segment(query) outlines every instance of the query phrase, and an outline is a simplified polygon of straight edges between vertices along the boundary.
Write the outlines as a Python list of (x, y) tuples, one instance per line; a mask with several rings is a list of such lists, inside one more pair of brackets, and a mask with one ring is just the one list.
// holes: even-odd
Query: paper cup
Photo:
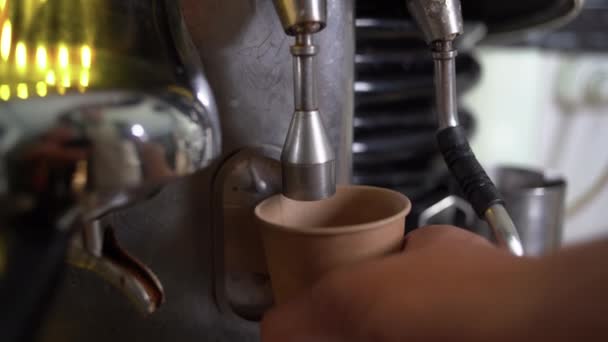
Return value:
[(397, 192), (387, 189), (365, 186), (339, 186), (335, 195), (331, 198), (319, 201), (305, 202), (291, 200), (281, 195), (271, 197), (259, 204), (255, 210), (256, 217), (262, 222), (262, 235), (266, 257), (276, 303), (282, 303), (305, 289), (309, 288), (324, 275), (330, 271), (341, 267), (384, 256), (400, 251), (403, 245), (405, 218), (412, 208), (408, 198)]

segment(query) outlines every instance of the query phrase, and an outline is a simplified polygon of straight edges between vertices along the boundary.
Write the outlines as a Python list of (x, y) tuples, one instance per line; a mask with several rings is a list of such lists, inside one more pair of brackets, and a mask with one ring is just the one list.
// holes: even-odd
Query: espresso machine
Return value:
[[(260, 237), (253, 213), (256, 204), (277, 192), (299, 201), (319, 200), (333, 195), (336, 185), (350, 183), (352, 170), (355, 36), (354, 0), (229, 0), (220, 2), (203, 0), (0, 0), (0, 99), (0, 271), (0, 335), (2, 340), (79, 341), (131, 340), (172, 341), (258, 341), (258, 320), (274, 304)], [(454, 41), (464, 31), (460, 1), (410, 0), (400, 3), (414, 18), (434, 60), (440, 150), (478, 213), (488, 221), (499, 244), (516, 254), (521, 254), (520, 240), (495, 188), (475, 159), (458, 124), (454, 59), (457, 54)]]

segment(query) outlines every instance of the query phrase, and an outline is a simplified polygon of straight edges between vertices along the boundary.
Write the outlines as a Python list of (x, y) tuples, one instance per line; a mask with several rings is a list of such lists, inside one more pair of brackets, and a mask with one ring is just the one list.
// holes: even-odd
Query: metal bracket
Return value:
[(235, 153), (223, 163), (213, 181), (212, 209), (213, 217), (213, 238), (214, 296), (220, 311), (250, 320), (259, 320), (265, 310), (273, 304), (273, 298), (266, 267), (264, 253), (254, 214), (254, 208), (260, 202), (270, 196), (282, 191), (280, 156), (282, 150), (278, 147), (265, 145), (245, 148)]

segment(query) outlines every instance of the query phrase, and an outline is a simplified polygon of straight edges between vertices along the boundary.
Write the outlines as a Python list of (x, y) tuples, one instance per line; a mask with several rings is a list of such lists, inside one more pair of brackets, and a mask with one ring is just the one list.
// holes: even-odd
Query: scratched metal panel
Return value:
[[(95, 276), (79, 270), (69, 269), (40, 338), (43, 342), (98, 341), (258, 341), (258, 325), (219, 312), (212, 295), (212, 237), (210, 225), (210, 197), (213, 175), (219, 166), (219, 162), (204, 171), (169, 186), (155, 198), (111, 217), (109, 221), (115, 225), (118, 239), (126, 249), (154, 270), (164, 285), (167, 300), (159, 312), (144, 318), (114, 289)], [(291, 57), (287, 51), (291, 40), (284, 35), (270, 0), (182, 0), (184, 14), (218, 102), (224, 139), (224, 158), (244, 146), (265, 144), (282, 145), (293, 110)], [(319, 59), (320, 105), (325, 123), (338, 156), (338, 180), (343, 183), (350, 181), (352, 134), (354, 47), (353, 0), (329, 0), (329, 25), (320, 35), (318, 42), (321, 48)]]
[[(186, 19), (196, 45), (199, 47), (208, 78), (215, 91), (222, 116), (222, 124), (226, 150), (231, 151), (238, 147), (260, 143), (282, 146), (293, 111), (292, 60), (288, 50), (293, 38), (287, 36), (283, 31), (271, 0), (182, 0)], [(338, 178), (343, 181), (350, 179), (352, 135), (354, 43), (353, 1), (329, 1), (328, 2), (328, 21), (326, 29), (314, 36), (321, 50), (318, 57), (319, 73), (319, 104), (323, 119), (338, 157)]]

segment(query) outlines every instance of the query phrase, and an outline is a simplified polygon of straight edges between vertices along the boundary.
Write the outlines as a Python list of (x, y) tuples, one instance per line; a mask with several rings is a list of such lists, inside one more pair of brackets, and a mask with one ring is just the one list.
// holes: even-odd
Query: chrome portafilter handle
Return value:
[(459, 183), (467, 199), (472, 205), (480, 217), (484, 218), (491, 228), (499, 246), (506, 248), (513, 254), (519, 256), (523, 256), (523, 248), (520, 237), (512, 220), (504, 206), (504, 202), (495, 186), (477, 159), (469, 145), (467, 137), (463, 127), (459, 125), (455, 59), (458, 53), (454, 45), (454, 40), (463, 33), (463, 21), (460, 0), (407, 0), (407, 5), (411, 14), (423, 33), (425, 41), (429, 44), (435, 63), (435, 84), (436, 106), (439, 125), (439, 131), (437, 135), (439, 147), (452, 174)]
[(294, 95), (295, 111), (285, 141), (281, 157), (282, 169), (283, 191), (284, 195), (295, 200), (308, 201), (320, 200), (331, 196), (336, 192), (335, 169), (335, 156), (324, 126), (321, 117), (318, 104), (315, 59), (319, 48), (314, 44), (313, 35), (325, 27), (327, 15), (327, 5), (325, 0), (274, 0), (275, 7), (286, 33), (295, 37), (295, 43), (290, 50), (294, 60)]

